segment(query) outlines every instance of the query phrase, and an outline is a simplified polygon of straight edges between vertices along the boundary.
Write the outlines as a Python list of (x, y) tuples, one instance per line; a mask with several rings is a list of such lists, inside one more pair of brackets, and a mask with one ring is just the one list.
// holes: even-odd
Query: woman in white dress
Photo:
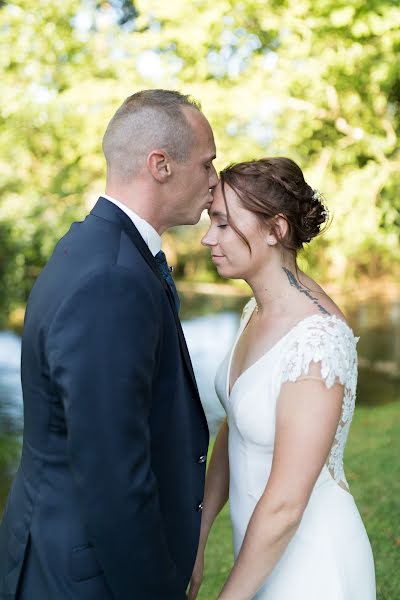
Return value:
[(227, 416), (219, 430), (208, 470), (198, 554), (189, 592), (189, 600), (196, 598), (203, 577), (204, 549), (214, 519), (229, 498), (233, 535), (235, 563), (217, 600), (376, 600), (374, 566), (370, 543), (343, 471), (343, 454), (354, 409), (357, 378), (356, 338), (339, 309), (318, 284), (297, 268), (296, 252), (321, 231), (328, 217), (320, 195), (307, 184), (299, 167), (287, 158), (267, 158), (261, 160), (233, 165), (222, 172), (210, 212), (211, 225), (202, 242), (211, 249), (213, 260), (221, 277), (245, 279), (255, 295), (245, 307), (236, 340), (217, 373), (216, 389)]

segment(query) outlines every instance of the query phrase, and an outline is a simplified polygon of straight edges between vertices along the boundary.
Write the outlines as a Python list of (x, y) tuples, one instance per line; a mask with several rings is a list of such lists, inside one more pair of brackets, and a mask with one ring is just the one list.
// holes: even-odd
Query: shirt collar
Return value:
[(161, 250), (162, 244), (162, 239), (155, 229), (145, 220), (138, 215), (131, 209), (123, 203), (108, 195), (102, 193), (102, 197), (113, 203), (123, 211), (131, 220), (136, 227), (145, 242), (154, 256)]

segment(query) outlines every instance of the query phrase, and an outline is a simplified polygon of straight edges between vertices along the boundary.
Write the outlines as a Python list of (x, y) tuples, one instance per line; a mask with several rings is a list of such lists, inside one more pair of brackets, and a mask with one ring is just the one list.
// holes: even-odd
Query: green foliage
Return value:
[[(217, 168), (229, 162), (269, 155), (289, 155), (301, 164), (311, 185), (323, 191), (334, 219), (330, 230), (306, 252), (304, 260), (312, 272), (327, 281), (396, 274), (394, 265), (400, 264), (399, 148), (400, 110), (400, 8), (397, 0), (248, 0), (182, 1), (130, 0), (41, 0), (33, 4), (27, 0), (14, 0), (0, 4), (0, 70), (2, 82), (0, 105), (0, 220), (4, 221), (0, 231), (0, 314), (23, 300), (56, 241), (74, 219), (82, 217), (104, 187), (104, 166), (100, 143), (106, 124), (118, 105), (128, 95), (144, 87), (178, 88), (198, 98), (214, 129), (218, 149)], [(216, 278), (200, 247), (184, 243), (178, 238), (180, 272), (186, 277)]]

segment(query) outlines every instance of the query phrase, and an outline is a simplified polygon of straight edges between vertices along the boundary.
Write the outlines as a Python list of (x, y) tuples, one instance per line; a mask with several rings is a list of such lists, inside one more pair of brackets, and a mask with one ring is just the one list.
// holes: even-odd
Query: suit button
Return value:
[(205, 455), (201, 455), (198, 459), (198, 461), (196, 461), (200, 464), (204, 464), (202, 463), (206, 462), (207, 456)]
[(203, 509), (203, 502), (200, 502), (199, 505), (198, 505), (196, 510), (198, 511), (196, 512), (201, 512)]

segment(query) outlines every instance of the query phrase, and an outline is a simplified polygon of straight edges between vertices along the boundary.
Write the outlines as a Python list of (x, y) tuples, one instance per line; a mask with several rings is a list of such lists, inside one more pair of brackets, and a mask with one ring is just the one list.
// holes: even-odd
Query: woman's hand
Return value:
[(204, 566), (204, 550), (199, 548), (196, 559), (191, 578), (188, 596), (188, 600), (196, 600), (201, 585), (203, 580)]
[(204, 565), (204, 554), (208, 536), (215, 518), (228, 500), (229, 486), (228, 432), (227, 418), (223, 420), (215, 441), (209, 465), (207, 471), (203, 504), (204, 506), (202, 513), (198, 550), (189, 587), (188, 600), (196, 600), (203, 579)]

